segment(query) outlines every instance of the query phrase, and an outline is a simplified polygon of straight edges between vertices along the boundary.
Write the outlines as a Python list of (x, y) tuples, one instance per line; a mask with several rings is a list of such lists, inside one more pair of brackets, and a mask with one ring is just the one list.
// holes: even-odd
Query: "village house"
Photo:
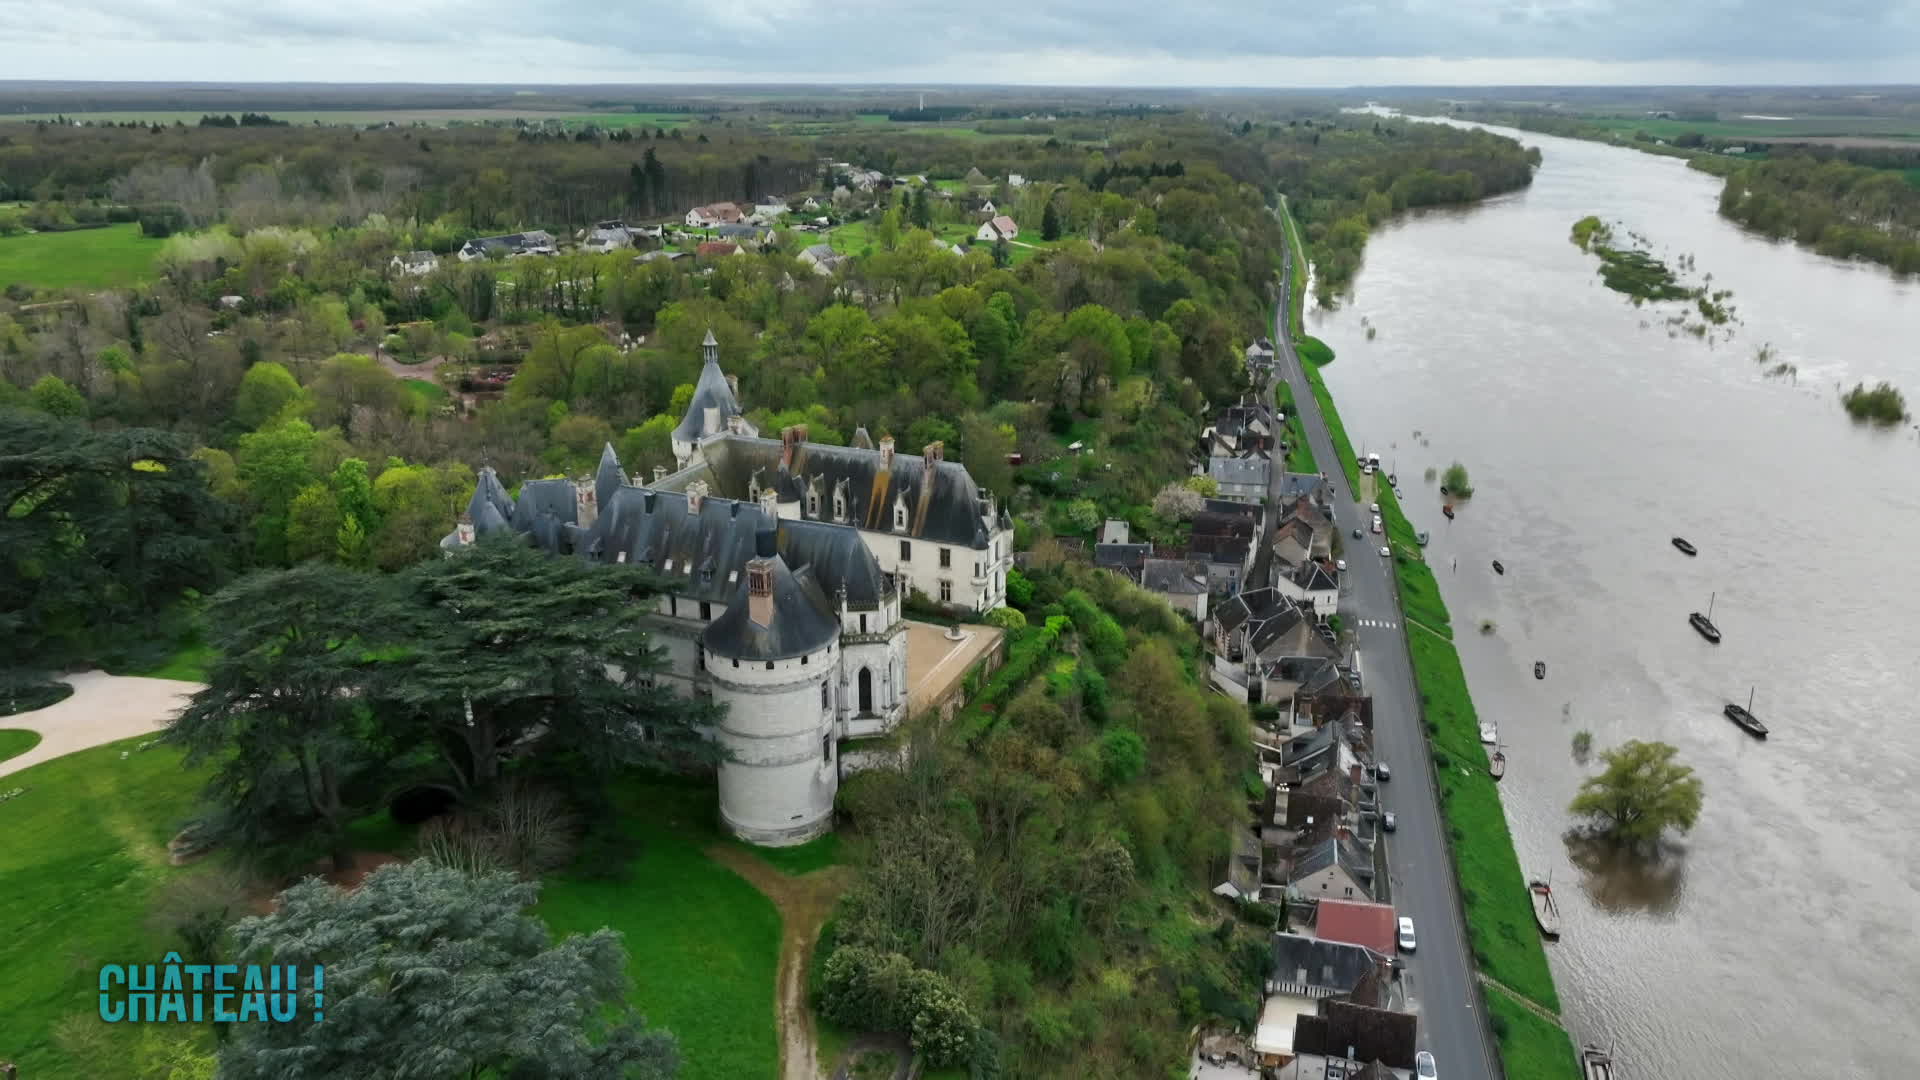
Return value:
[(1207, 568), (1205, 562), (1188, 559), (1149, 558), (1142, 563), (1140, 584), (1145, 589), (1159, 596), (1176, 609), (1203, 623), (1207, 617), (1209, 604), (1209, 590)]
[(687, 227), (706, 228), (724, 224), (732, 224), (739, 223), (743, 216), (739, 206), (732, 202), (720, 202), (693, 208), (683, 218)]
[(743, 223), (723, 224), (713, 227), (712, 232), (715, 238), (750, 247), (759, 247), (772, 235), (771, 231), (761, 226)]
[(1314, 935), (1322, 940), (1360, 945), (1385, 958), (1394, 957), (1397, 949), (1397, 923), (1395, 910), (1391, 905), (1357, 900), (1328, 898), (1320, 900), (1316, 906), (1314, 922)]
[(862, 428), (847, 447), (810, 443), (804, 426), (787, 427), (779, 440), (761, 439), (746, 421), (729, 377), (720, 370), (717, 344), (710, 332), (702, 346), (706, 361), (686, 416), (671, 435), (679, 470), (654, 482), (662, 490), (683, 491), (700, 482), (718, 495), (766, 504), (780, 519), (830, 523), (851, 527), (887, 574), (936, 603), (979, 613), (1005, 605), (1006, 572), (1012, 565), (1013, 523), (991, 494), (981, 492), (963, 465), (946, 460), (944, 442), (929, 443), (920, 455), (896, 453), (893, 437), (882, 437), (877, 447)]
[(1337, 572), (1329, 562), (1303, 559), (1284, 571), (1276, 565), (1274, 587), (1280, 594), (1308, 608), (1316, 618), (1324, 622), (1337, 613), (1340, 591)]
[(974, 236), (976, 240), (991, 243), (1003, 240), (1013, 240), (1018, 236), (1019, 228), (1012, 218), (999, 214), (981, 225)]
[(1266, 338), (1260, 338), (1249, 344), (1245, 352), (1245, 360), (1249, 377), (1256, 381), (1263, 381), (1275, 371), (1277, 355), (1273, 342)]
[(462, 262), (495, 257), (551, 256), (557, 254), (556, 240), (545, 231), (536, 230), (526, 232), (479, 238), (468, 241), (456, 255)]
[(1286, 703), (1301, 695), (1332, 687), (1339, 679), (1337, 664), (1330, 670), (1314, 661), (1334, 661), (1337, 657), (1334, 634), (1307, 609), (1271, 587), (1246, 588), (1216, 606), (1209, 622), (1208, 635), (1213, 656), (1211, 679), (1217, 688), (1240, 701)]
[(1260, 900), (1262, 860), (1262, 848), (1258, 833), (1244, 827), (1234, 829), (1234, 847), (1219, 875), (1223, 880), (1210, 891), (1229, 900)]
[[(1265, 1069), (1282, 1068), (1303, 1052), (1300, 1039), (1302, 1022), (1318, 1016), (1322, 1000), (1353, 998), (1377, 1002), (1382, 1000), (1389, 973), (1384, 962), (1363, 948), (1291, 933), (1274, 933), (1272, 941), (1272, 972), (1265, 985), (1265, 997), (1251, 1044), (1258, 1064)], [(1318, 1042), (1322, 1033), (1314, 1032), (1308, 1040)]]
[(638, 255), (632, 261), (636, 263), (647, 263), (662, 260), (670, 261), (687, 257), (689, 253), (681, 252), (672, 252), (661, 250), (655, 250)]
[(1195, 474), (1211, 477), (1217, 485), (1219, 498), (1259, 504), (1267, 496), (1272, 466), (1271, 461), (1262, 454), (1248, 457), (1208, 457), (1203, 467), (1195, 466)]
[(596, 254), (603, 254), (633, 246), (634, 235), (622, 221), (610, 220), (596, 223), (591, 230), (586, 230), (581, 239), (581, 249), (586, 252)]
[(822, 276), (831, 276), (846, 263), (846, 258), (836, 253), (829, 243), (824, 242), (811, 245), (802, 250), (798, 257), (800, 262), (812, 268), (813, 272)]
[(1196, 464), (1203, 463), (1209, 458), (1270, 457), (1279, 444), (1278, 434), (1283, 426), (1283, 420), (1263, 403), (1250, 398), (1224, 409), (1204, 427), (1195, 447)]
[(703, 258), (728, 256), (745, 254), (745, 249), (734, 243), (726, 241), (704, 241), (697, 245), (695, 251), (696, 255)]
[(753, 224), (764, 225), (772, 225), (782, 216), (787, 213), (789, 208), (786, 200), (776, 197), (766, 197), (756, 201), (753, 205), (748, 221)]
[(1205, 560), (1210, 593), (1228, 595), (1238, 591), (1254, 564), (1256, 539), (1262, 526), (1264, 510), (1256, 504), (1208, 498), (1189, 524), (1187, 557)]
[(402, 275), (417, 276), (430, 273), (439, 266), (437, 257), (430, 251), (416, 250), (392, 256), (389, 265), (393, 271)]

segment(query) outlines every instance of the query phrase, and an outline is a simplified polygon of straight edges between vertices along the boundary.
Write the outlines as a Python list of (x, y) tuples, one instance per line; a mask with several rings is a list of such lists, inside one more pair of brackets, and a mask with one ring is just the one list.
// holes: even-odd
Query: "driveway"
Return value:
[[(1380, 786), (1380, 808), (1396, 812), (1398, 829), (1388, 842), (1387, 862), (1396, 911), (1415, 920), (1421, 948), (1406, 958), (1406, 990), (1420, 1005), (1419, 1045), (1435, 1054), (1441, 1075), (1486, 1080), (1503, 1075), (1493, 1057), (1487, 1025), (1478, 1012), (1474, 973), (1439, 809), (1428, 746), (1418, 711), (1418, 698), (1404, 634), (1427, 632), (1403, 625), (1388, 560), (1378, 554), (1378, 544), (1368, 543), (1348, 552), (1350, 591), (1342, 597), (1341, 616), (1356, 634), (1356, 647), (1365, 658), (1364, 690), (1374, 701), (1376, 751), (1380, 759), (1394, 766), (1393, 780)], [(1348, 492), (1344, 470), (1302, 369), (1288, 328), (1292, 259), (1284, 259), (1282, 298), (1275, 327), (1279, 374), (1287, 380), (1314, 458), (1334, 484), (1334, 522), (1343, 537), (1370, 526), (1371, 513)]]
[(100, 670), (67, 675), (62, 680), (73, 687), (74, 693), (62, 701), (45, 708), (0, 719), (0, 727), (32, 730), (42, 735), (42, 741), (28, 752), (0, 763), (0, 777), (76, 751), (135, 736), (159, 732), (190, 695), (202, 688), (201, 684), (163, 679), (110, 675)]

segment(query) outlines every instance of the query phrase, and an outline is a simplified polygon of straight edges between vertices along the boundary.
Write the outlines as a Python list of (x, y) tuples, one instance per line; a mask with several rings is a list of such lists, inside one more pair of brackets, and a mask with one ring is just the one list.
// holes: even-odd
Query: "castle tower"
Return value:
[(731, 756), (718, 767), (722, 821), (741, 839), (767, 846), (787, 846), (805, 842), (829, 830), (839, 774), (833, 679), (838, 652), (839, 618), (811, 575), (792, 571), (779, 555), (775, 531), (770, 526), (756, 533), (755, 557), (747, 561), (735, 600), (703, 632), (705, 671), (726, 713), (714, 734)]
[(733, 379), (724, 373), (719, 366), (719, 350), (717, 340), (709, 328), (702, 343), (703, 367), (687, 412), (671, 435), (672, 448), (680, 467), (684, 468), (691, 460), (699, 444), (707, 439), (724, 434), (758, 435), (757, 429), (745, 422)]

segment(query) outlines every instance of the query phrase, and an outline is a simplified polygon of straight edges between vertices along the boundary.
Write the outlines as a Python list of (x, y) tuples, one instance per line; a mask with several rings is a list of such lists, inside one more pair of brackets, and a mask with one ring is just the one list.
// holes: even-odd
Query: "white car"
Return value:
[(1421, 1080), (1437, 1080), (1437, 1072), (1435, 1066), (1435, 1060), (1430, 1052), (1420, 1051), (1415, 1057), (1415, 1075)]
[(1401, 916), (1398, 920), (1398, 946), (1401, 951), (1413, 953), (1416, 949), (1416, 944), (1414, 924), (1411, 917)]
[(1376, 502), (1371, 504), (1370, 505), (1370, 512), (1377, 517), (1381, 514), (1379, 503)]
[(1343, 559), (1336, 561), (1336, 569), (1340, 572), (1345, 572), (1347, 569), (1347, 562)]
[(1383, 527), (1382, 520), (1379, 516), (1375, 516), (1372, 520), (1371, 529), (1373, 533), (1378, 534), (1383, 531)]
[(1389, 547), (1383, 545), (1379, 552), (1382, 557), (1390, 557), (1391, 553)]

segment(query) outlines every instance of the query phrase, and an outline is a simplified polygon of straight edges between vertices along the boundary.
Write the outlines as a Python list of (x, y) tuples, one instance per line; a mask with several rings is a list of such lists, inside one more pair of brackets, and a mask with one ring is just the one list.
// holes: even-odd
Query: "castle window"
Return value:
[(710, 602), (700, 602), (700, 618), (703, 620), (712, 620), (711, 606)]
[(696, 667), (703, 669), (705, 668), (706, 651), (703, 643), (696, 643)]
[(821, 685), (821, 706), (824, 710), (830, 706), (830, 691), (829, 684), (823, 681)]
[(868, 616), (862, 613), (859, 618), (860, 624), (860, 631), (863, 635), (868, 632)]
[(835, 521), (843, 523), (847, 520), (847, 508), (845, 496), (836, 492), (833, 499)]
[(801, 664), (806, 667), (810, 661), (810, 657), (804, 654), (801, 658)]
[(895, 520), (894, 528), (898, 529), (905, 529), (907, 526), (907, 513), (904, 504), (896, 505), (894, 518)]
[(832, 760), (832, 738), (831, 733), (822, 736), (822, 761), (830, 763)]
[(820, 510), (820, 502), (818, 494), (810, 492), (807, 499), (807, 515), (811, 518), (818, 518)]
[(939, 562), (940, 568), (945, 569), (951, 568), (952, 558), (952, 551), (943, 547), (939, 551)]
[(941, 580), (939, 583), (940, 602), (947, 603), (952, 602), (952, 583), (948, 580)]
[(900, 562), (908, 562), (911, 558), (911, 543), (904, 540), (900, 542)]
[(775, 670), (775, 662), (772, 660), (767, 660), (765, 664), (766, 670)]

